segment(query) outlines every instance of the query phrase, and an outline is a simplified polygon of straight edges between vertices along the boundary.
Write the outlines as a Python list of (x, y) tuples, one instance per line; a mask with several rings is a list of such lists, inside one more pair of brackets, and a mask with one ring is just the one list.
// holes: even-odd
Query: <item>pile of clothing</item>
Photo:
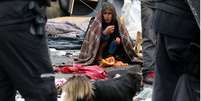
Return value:
[(82, 74), (87, 76), (91, 79), (93, 80), (102, 79), (107, 79), (106, 76), (107, 74), (105, 70), (101, 67), (96, 65), (90, 66), (85, 66), (78, 64), (74, 64), (73, 66), (63, 65), (64, 66), (59, 66), (55, 67), (55, 72), (58, 73), (73, 74)]

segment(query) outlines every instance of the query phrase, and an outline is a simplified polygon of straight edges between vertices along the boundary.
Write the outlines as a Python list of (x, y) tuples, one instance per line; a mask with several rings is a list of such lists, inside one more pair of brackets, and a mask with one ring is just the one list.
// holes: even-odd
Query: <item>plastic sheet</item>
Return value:
[(125, 23), (129, 33), (131, 37), (131, 38), (135, 40), (136, 36), (136, 33), (139, 32), (137, 31), (142, 32), (141, 21), (141, 4), (139, 0), (124, 0), (124, 5), (122, 9), (122, 15), (125, 19)]

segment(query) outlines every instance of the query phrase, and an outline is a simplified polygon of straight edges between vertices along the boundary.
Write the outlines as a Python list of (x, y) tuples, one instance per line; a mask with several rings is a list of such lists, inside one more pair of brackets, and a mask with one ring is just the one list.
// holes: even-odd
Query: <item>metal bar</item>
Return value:
[(48, 78), (52, 77), (59, 78), (69, 78), (73, 76), (73, 75), (77, 75), (75, 74), (58, 74), (48, 73), (44, 73), (46, 74), (41, 74), (41, 76), (39, 77), (44, 78)]

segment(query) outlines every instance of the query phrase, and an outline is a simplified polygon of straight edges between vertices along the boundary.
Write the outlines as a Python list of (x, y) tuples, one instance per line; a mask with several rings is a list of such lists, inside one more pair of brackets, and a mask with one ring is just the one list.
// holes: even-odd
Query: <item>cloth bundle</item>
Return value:
[(102, 59), (100, 65), (102, 67), (125, 67), (129, 65), (126, 63), (121, 62), (123, 61), (114, 60), (116, 59), (112, 56), (105, 59)]
[(84, 66), (77, 64), (76, 64), (72, 66), (63, 65), (65, 66), (60, 66), (56, 67), (55, 71), (58, 73), (58, 72), (65, 73), (70, 73), (79, 74), (83, 74), (87, 76), (91, 79), (93, 80), (102, 79), (106, 79), (106, 74), (107, 74), (105, 70), (103, 68), (96, 65), (92, 66)]

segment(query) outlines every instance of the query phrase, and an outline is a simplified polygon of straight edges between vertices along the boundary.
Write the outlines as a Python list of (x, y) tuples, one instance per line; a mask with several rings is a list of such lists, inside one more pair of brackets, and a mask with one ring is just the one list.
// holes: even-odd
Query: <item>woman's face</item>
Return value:
[(112, 22), (113, 14), (112, 15), (112, 10), (105, 10), (103, 13), (103, 18), (106, 24), (107, 22), (108, 24)]

